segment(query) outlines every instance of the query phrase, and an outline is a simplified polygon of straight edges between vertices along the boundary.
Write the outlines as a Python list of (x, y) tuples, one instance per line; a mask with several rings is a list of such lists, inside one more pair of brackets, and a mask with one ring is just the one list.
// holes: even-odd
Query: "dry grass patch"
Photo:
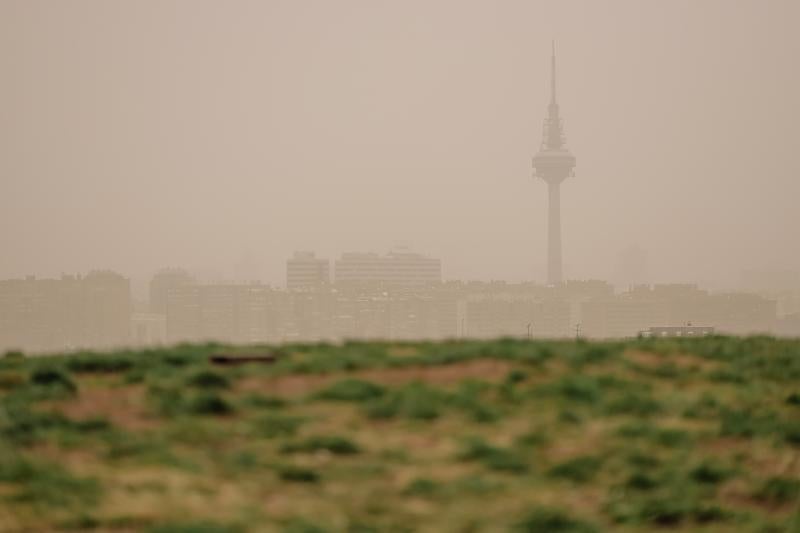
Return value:
[(608, 420), (596, 420), (585, 424), (566, 435), (560, 434), (549, 446), (545, 446), (541, 454), (551, 463), (558, 463), (574, 457), (598, 453), (603, 443), (618, 424), (617, 422)]
[(93, 387), (81, 389), (80, 394), (73, 398), (51, 405), (72, 420), (82, 420), (104, 418), (116, 426), (133, 431), (156, 428), (159, 422), (146, 414), (144, 386), (140, 385), (130, 385), (104, 388), (99, 384)]
[(660, 367), (666, 364), (671, 364), (680, 370), (696, 369), (703, 372), (719, 368), (720, 362), (707, 359), (702, 357), (687, 353), (673, 353), (664, 355), (633, 349), (628, 349), (623, 352), (624, 358), (638, 365), (652, 370)]
[(420, 355), (420, 351), (417, 347), (408, 345), (394, 345), (387, 348), (387, 355), (391, 357), (412, 357)]

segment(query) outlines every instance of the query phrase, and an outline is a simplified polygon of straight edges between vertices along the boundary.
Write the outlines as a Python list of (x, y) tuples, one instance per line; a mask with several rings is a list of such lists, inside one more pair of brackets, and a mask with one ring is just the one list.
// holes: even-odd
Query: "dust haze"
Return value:
[(540, 147), (550, 94), (551, 42), (558, 60), (558, 102), (567, 145), (576, 158), (575, 175), (565, 180), (560, 191), (564, 279), (602, 279), (624, 286), (634, 283), (694, 283), (711, 290), (739, 289), (746, 272), (796, 272), (800, 267), (800, 161), (796, 154), (800, 137), (799, 4), (793, 1), (557, 2), (509, 1), (140, 1), (136, 2), (1, 0), (0, 13), (0, 278), (51, 277), (108, 268), (129, 278), (135, 299), (146, 299), (150, 278), (163, 267), (181, 267), (202, 281), (252, 281), (285, 287), (287, 258), (304, 249), (332, 261), (347, 252), (387, 252), (400, 246), (441, 260), (441, 279), (547, 282), (548, 185), (533, 177), (532, 158)]

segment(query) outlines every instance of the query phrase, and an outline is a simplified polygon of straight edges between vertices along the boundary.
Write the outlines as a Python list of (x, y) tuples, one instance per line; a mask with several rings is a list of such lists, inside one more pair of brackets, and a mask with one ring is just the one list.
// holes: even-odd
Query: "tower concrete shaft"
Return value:
[(543, 179), (548, 185), (548, 284), (555, 285), (563, 282), (560, 205), (560, 185), (563, 180), (574, 174), (575, 158), (566, 147), (563, 131), (563, 125), (559, 113), (559, 108), (556, 98), (556, 68), (554, 46), (551, 61), (551, 95), (547, 117), (544, 122), (542, 143), (539, 150), (533, 159), (534, 175)]
[(563, 279), (562, 264), (561, 237), (560, 196), (560, 183), (556, 182), (548, 182), (549, 201), (548, 206), (548, 263), (547, 274), (548, 284), (555, 285), (562, 283)]

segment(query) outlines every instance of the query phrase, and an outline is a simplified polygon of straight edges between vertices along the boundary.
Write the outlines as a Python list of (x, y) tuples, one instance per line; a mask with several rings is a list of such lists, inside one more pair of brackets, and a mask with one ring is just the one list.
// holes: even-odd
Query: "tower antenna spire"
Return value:
[(556, 70), (555, 47), (554, 39), (551, 44), (552, 44), (551, 69), (551, 103), (556, 103)]

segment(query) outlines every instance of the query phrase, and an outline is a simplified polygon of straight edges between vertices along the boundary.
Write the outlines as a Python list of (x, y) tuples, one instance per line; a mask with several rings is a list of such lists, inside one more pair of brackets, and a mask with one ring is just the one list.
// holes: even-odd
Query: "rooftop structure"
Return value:
[(714, 327), (706, 326), (698, 326), (686, 325), (684, 326), (655, 326), (651, 327), (646, 330), (646, 336), (653, 337), (684, 337), (703, 336), (714, 335)]
[(418, 285), (435, 284), (441, 282), (441, 260), (406, 251), (394, 251), (384, 256), (373, 253), (345, 253), (335, 261), (335, 277), (336, 283), (363, 283), (367, 282), (394, 285)]
[(286, 269), (286, 285), (289, 289), (312, 288), (328, 284), (330, 280), (328, 259), (318, 258), (313, 252), (299, 251), (294, 253), (292, 257), (287, 260)]

